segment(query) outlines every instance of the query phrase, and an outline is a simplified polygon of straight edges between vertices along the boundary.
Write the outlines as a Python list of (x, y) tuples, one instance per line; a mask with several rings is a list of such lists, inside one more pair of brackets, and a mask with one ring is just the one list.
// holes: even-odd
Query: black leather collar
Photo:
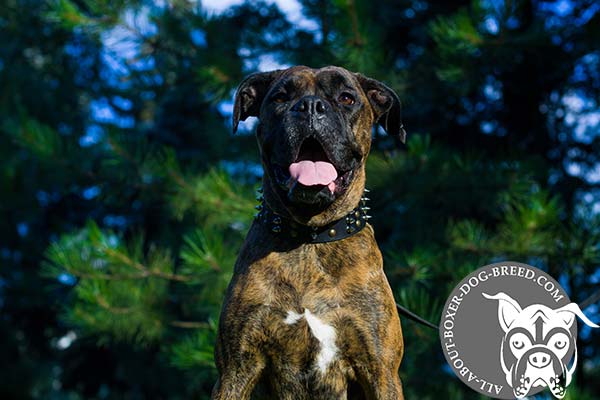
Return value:
[[(262, 196), (258, 196), (257, 199), (261, 203), (255, 207), (259, 212), (255, 215), (255, 219), (266, 227), (268, 231), (275, 236), (284, 238), (288, 237), (293, 240), (308, 243), (322, 243), (340, 240), (351, 236), (359, 232), (364, 228), (371, 217), (368, 213), (369, 207), (365, 204), (369, 200), (366, 194), (370, 191), (365, 189), (364, 194), (360, 201), (359, 205), (344, 217), (325, 226), (317, 227), (312, 227), (300, 224), (292, 220), (283, 217), (270, 210), (265, 203)], [(262, 189), (258, 189), (259, 193), (262, 193)]]

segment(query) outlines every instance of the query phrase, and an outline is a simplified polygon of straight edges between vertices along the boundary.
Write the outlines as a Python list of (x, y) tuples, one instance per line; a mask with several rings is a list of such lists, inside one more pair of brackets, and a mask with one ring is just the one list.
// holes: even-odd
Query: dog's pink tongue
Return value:
[(338, 175), (334, 166), (330, 163), (322, 161), (318, 161), (314, 162), (309, 160), (304, 160), (299, 162), (293, 163), (289, 166), (290, 177), (305, 186), (322, 185), (327, 185), (332, 193), (335, 189), (335, 183), (334, 181)]

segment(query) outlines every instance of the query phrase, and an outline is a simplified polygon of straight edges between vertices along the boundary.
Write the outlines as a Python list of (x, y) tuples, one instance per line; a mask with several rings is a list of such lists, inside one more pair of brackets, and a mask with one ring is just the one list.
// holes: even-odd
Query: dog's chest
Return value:
[[(347, 391), (348, 382), (354, 379), (352, 354), (357, 350), (356, 337), (364, 336), (367, 328), (373, 326), (369, 318), (378, 314), (365, 311), (364, 307), (380, 306), (378, 289), (380, 275), (376, 272), (365, 273), (354, 270), (355, 264), (337, 255), (329, 256), (320, 254), (312, 249), (286, 255), (286, 263), (281, 265), (275, 254), (264, 262), (277, 268), (260, 268), (269, 271), (269, 276), (259, 279), (267, 312), (263, 327), (267, 338), (264, 350), (270, 361), (268, 375), (274, 392), (286, 393), (293, 392), (305, 394), (306, 398), (336, 398)], [(380, 267), (375, 257), (372, 264), (373, 271), (377, 271)]]
[(300, 312), (290, 310), (279, 320), (279, 324), (271, 326), (272, 334), (266, 349), (269, 359), (264, 385), (269, 391), (273, 399), (285, 393), (295, 393), (295, 399), (329, 399), (344, 398), (343, 394), (347, 392), (348, 381), (354, 378), (354, 373), (344, 354), (345, 346), (344, 330), (340, 329), (339, 322), (335, 318), (334, 312), (317, 315), (307, 308)]

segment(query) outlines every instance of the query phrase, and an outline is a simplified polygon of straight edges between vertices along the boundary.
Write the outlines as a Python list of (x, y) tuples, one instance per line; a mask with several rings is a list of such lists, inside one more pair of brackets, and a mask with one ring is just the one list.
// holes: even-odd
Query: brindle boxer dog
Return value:
[(389, 88), (376, 80), (333, 66), (317, 69), (298, 67), (250, 75), (240, 84), (235, 98), (233, 122), (235, 132), (239, 121), (251, 116), (259, 117), (257, 137), (264, 169), (264, 198), (261, 211), (252, 225), (240, 253), (222, 310), (215, 353), (219, 376), (212, 393), (213, 399), (335, 399), (359, 398), (378, 399), (404, 399), (398, 373), (403, 351), (402, 331), (392, 292), (382, 269), (382, 257), (367, 219), (365, 200), (365, 162), (370, 149), (373, 124), (379, 122), (389, 134), (396, 134), (404, 141), (398, 96)]

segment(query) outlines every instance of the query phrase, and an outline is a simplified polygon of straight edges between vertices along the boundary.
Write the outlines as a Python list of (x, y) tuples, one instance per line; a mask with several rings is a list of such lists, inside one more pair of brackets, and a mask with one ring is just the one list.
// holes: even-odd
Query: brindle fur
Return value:
[[(370, 225), (355, 235), (335, 242), (312, 244), (298, 242), (286, 236), (275, 236), (262, 224), (255, 222), (251, 227), (238, 258), (222, 310), (215, 354), (219, 377), (212, 394), (213, 399), (399, 399), (403, 397), (398, 371), (403, 352), (402, 333), (393, 295), (382, 268), (382, 258)], [(263, 181), (265, 201), (269, 207), (284, 216), (312, 226), (321, 226), (340, 218), (356, 207), (364, 190), (365, 180), (364, 164), (370, 148), (371, 126), (395, 108), (390, 104), (383, 105), (375, 95), (390, 90), (393, 102), (399, 102), (391, 90), (377, 82), (337, 67), (328, 67), (318, 70), (302, 67), (255, 76), (254, 84), (267, 87), (253, 87), (246, 98), (244, 82), (237, 93), (234, 125), (249, 115), (261, 116), (258, 138), (265, 169)], [(322, 83), (323, 72), (329, 74), (327, 82), (336, 85), (341, 83), (329, 78), (338, 74), (344, 84), (352, 84), (360, 96), (360, 108), (349, 122), (353, 144), (360, 153), (360, 164), (348, 189), (326, 208), (313, 215), (298, 215), (276, 189), (265, 152), (264, 129), (269, 127), (270, 109), (263, 102), (259, 112), (257, 104), (239, 104), (244, 101), (262, 102), (270, 89), (283, 79), (293, 78), (305, 94), (315, 94)], [(337, 355), (324, 372), (315, 367), (320, 344), (311, 332), (304, 317), (293, 324), (284, 324), (289, 311), (301, 314), (306, 309), (336, 330)], [(386, 130), (401, 130), (401, 126), (385, 126)], [(373, 94), (371, 86), (377, 85), (378, 92)]]

